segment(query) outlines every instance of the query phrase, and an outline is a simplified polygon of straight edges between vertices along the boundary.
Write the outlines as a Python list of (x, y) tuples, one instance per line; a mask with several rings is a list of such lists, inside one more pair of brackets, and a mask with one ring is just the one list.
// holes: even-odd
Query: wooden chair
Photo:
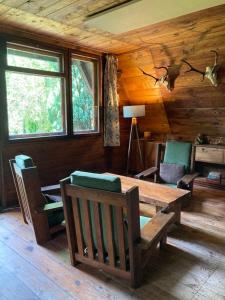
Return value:
[[(158, 183), (162, 183), (175, 188), (179, 188), (188, 190), (193, 191), (193, 184), (194, 180), (199, 174), (193, 172), (193, 148), (191, 143), (185, 142), (169, 141), (165, 144), (157, 144), (156, 161), (156, 166), (148, 169), (136, 175), (135, 174), (135, 178), (146, 180), (154, 175), (154, 181)], [(163, 181), (160, 175), (160, 163), (162, 162), (171, 165), (171, 164), (176, 165), (180, 165), (184, 166), (184, 175), (175, 182), (167, 182)]]
[[(45, 196), (41, 191), (40, 183), (36, 166), (31, 166), (32, 159), (25, 155), (15, 157), (17, 158), (9, 161), (18, 198), (24, 222), (32, 225), (37, 243), (41, 245), (50, 240), (53, 234), (57, 232), (65, 229), (65, 227), (61, 224), (64, 219), (63, 208), (62, 201), (55, 202), (49, 203), (48, 200)], [(45, 186), (43, 190), (51, 193), (54, 189), (54, 186), (50, 186), (49, 189)], [(23, 157), (28, 163), (29, 159), (31, 160), (27, 167), (25, 163), (21, 167), (21, 161), (23, 161)], [(55, 187), (57, 190), (57, 185)]]
[[(132, 287), (136, 288), (141, 285), (143, 270), (149, 260), (155, 253), (159, 244), (163, 245), (166, 243), (167, 231), (175, 219), (174, 213), (168, 213), (158, 212), (152, 219), (139, 216), (139, 194), (138, 187), (133, 187), (126, 193), (105, 190), (73, 184), (71, 182), (71, 178), (67, 178), (61, 181), (61, 190), (63, 201), (64, 211), (71, 264), (74, 266), (81, 262), (106, 271), (129, 281)], [(103, 182), (101, 188), (109, 186)], [(88, 185), (93, 186), (89, 180)]]

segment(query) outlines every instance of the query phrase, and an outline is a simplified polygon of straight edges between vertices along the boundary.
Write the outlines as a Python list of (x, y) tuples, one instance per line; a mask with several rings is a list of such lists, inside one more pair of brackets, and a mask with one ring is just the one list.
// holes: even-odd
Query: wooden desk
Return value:
[[(176, 223), (180, 223), (180, 218), (181, 206), (184, 201), (192, 194), (188, 191), (181, 189), (176, 189), (165, 186), (161, 184), (155, 183), (150, 182), (124, 176), (116, 175), (116, 176), (120, 177), (122, 185), (122, 191), (125, 192), (134, 186), (139, 186), (139, 197), (141, 202), (147, 203), (152, 205), (156, 207), (156, 212), (163, 208), (167, 207), (169, 211), (174, 211), (176, 214)], [(109, 172), (105, 174), (110, 174)], [(110, 175), (115, 175), (114, 173)]]

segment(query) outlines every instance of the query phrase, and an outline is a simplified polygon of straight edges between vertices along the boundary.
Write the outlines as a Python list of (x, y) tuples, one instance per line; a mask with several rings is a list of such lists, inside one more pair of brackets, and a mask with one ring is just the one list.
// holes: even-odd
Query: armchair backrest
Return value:
[(190, 171), (191, 157), (192, 148), (192, 144), (188, 142), (174, 141), (167, 141), (166, 144), (164, 158), (163, 162), (165, 163), (176, 164), (184, 165), (185, 169), (186, 174), (187, 173)]
[(33, 161), (30, 157), (23, 155), (19, 155), (14, 158), (10, 160), (10, 164), (14, 182), (20, 206), (24, 217), (24, 221), (29, 223), (33, 223), (34, 219), (34, 215), (36, 210), (44, 206), (45, 202), (44, 198), (42, 197), (41, 190), (37, 169), (37, 167), (33, 165)]
[[(97, 265), (102, 268), (130, 279), (130, 274), (135, 266), (135, 259), (137, 244), (140, 238), (139, 199), (138, 187), (131, 188), (127, 193), (122, 193), (120, 180), (118, 177), (114, 182), (113, 176), (101, 175), (99, 179), (97, 174), (97, 181), (88, 179), (82, 180), (72, 177), (72, 184), (71, 178), (67, 178), (61, 181), (61, 190), (63, 199), (64, 213), (66, 221), (68, 241), (72, 265), (75, 265), (77, 261), (84, 262), (91, 265)], [(81, 184), (86, 182), (83, 187)], [(101, 185), (101, 179), (103, 180)]]

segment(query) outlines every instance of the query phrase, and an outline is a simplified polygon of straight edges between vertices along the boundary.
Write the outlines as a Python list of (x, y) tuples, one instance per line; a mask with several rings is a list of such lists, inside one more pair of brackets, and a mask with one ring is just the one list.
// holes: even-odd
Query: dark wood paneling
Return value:
[(39, 174), (41, 181), (41, 185), (47, 185), (57, 183), (61, 179), (68, 176), (72, 172), (75, 170), (103, 171), (104, 167), (104, 150), (102, 138), (101, 136), (88, 136), (86, 137), (74, 138), (62, 140), (53, 140), (38, 142), (38, 141), (8, 144), (3, 150), (4, 172), (5, 186), (7, 205), (11, 205), (15, 204), (16, 196), (11, 173), (9, 166), (8, 160), (18, 154), (23, 153), (32, 157), (36, 166), (38, 167)]

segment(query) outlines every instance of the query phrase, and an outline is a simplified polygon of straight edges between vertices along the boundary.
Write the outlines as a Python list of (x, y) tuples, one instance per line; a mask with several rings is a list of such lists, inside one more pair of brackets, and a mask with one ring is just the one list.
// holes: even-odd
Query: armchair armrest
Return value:
[(147, 169), (144, 171), (140, 173), (135, 175), (134, 177), (138, 179), (144, 179), (148, 177), (157, 173), (158, 169), (157, 167), (154, 167)]
[(60, 193), (60, 184), (56, 184), (58, 185), (53, 185), (41, 187), (41, 192), (44, 193), (56, 192)]
[(139, 202), (139, 207), (140, 215), (143, 216), (150, 217), (152, 218), (155, 214), (155, 206), (151, 205), (147, 203)]
[(139, 245), (139, 247), (143, 250), (147, 250), (156, 242), (160, 242), (163, 236), (167, 234), (168, 229), (173, 222), (175, 222), (175, 214), (174, 212), (166, 213), (159, 212), (142, 228), (141, 233), (141, 241)]
[(187, 174), (182, 177), (177, 183), (178, 187), (180, 185), (178, 184), (182, 184), (189, 185), (191, 182), (192, 184), (192, 182), (195, 178), (199, 176), (199, 172), (198, 174), (197, 172), (192, 174)]

